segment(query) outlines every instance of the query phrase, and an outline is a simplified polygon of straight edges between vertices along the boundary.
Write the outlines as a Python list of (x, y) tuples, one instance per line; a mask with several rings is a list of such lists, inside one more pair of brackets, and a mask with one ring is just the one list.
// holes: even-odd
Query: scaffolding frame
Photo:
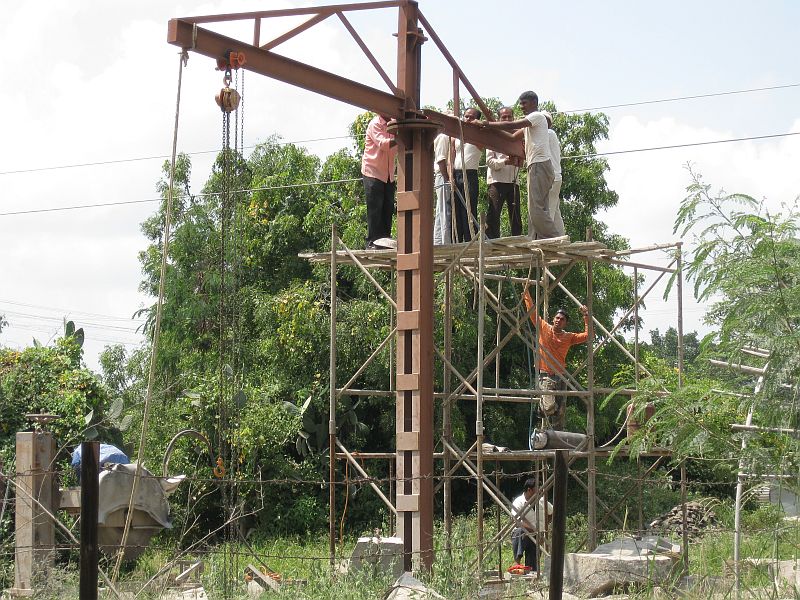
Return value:
[[(555, 450), (518, 450), (506, 452), (485, 452), (482, 413), (485, 402), (534, 403), (543, 391), (538, 386), (538, 321), (531, 337), (522, 331), (531, 313), (547, 307), (550, 293), (558, 288), (575, 304), (581, 303), (562, 281), (577, 264), (585, 264), (589, 330), (586, 357), (567, 377), (567, 390), (555, 394), (580, 398), (587, 412), (586, 445), (569, 451), (569, 464), (578, 459), (587, 459), (586, 481), (572, 471), (571, 476), (587, 493), (588, 533), (583, 543), (590, 551), (596, 547), (599, 527), (610, 518), (620, 521), (613, 512), (637, 490), (641, 498), (641, 482), (672, 453), (667, 448), (655, 448), (642, 455), (656, 460), (640, 475), (611, 508), (597, 495), (596, 460), (611, 455), (611, 442), (598, 448), (595, 439), (595, 400), (598, 395), (616, 394), (633, 396), (637, 388), (614, 389), (594, 384), (594, 358), (607, 344), (615, 344), (634, 366), (635, 380), (649, 373), (639, 359), (639, 308), (666, 274), (676, 276), (679, 382), (683, 377), (682, 245), (680, 241), (615, 252), (591, 238), (591, 231), (587, 231), (587, 241), (571, 242), (565, 237), (541, 240), (520, 236), (486, 240), (478, 236), (470, 242), (434, 247), (434, 279), (439, 278), (445, 295), (441, 313), (443, 332), (441, 347), (433, 348), (442, 368), (441, 389), (431, 394), (443, 423), (438, 442), (443, 449), (432, 456), (442, 466), (435, 474), (434, 494), (443, 493), (443, 517), (446, 535), (445, 549), (451, 551), (452, 525), (452, 480), (461, 469), (476, 481), (477, 527), (477, 559), (472, 566), (482, 570), (488, 548), (498, 546), (498, 568), (502, 555), (501, 544), (518, 519), (510, 509), (511, 502), (501, 491), (496, 477), (500, 461), (531, 461), (541, 483), (534, 503), (551, 489), (554, 478), (544, 476), (547, 462), (555, 458)], [(394, 478), (390, 476), (388, 495), (358, 461), (366, 459), (400, 461), (400, 451), (359, 452), (348, 450), (336, 436), (335, 417), (337, 402), (342, 395), (391, 397), (397, 394), (392, 366), (393, 342), (398, 331), (397, 306), (392, 291), (384, 288), (372, 274), (373, 270), (395, 271), (399, 257), (394, 250), (364, 251), (349, 249), (332, 226), (331, 252), (302, 254), (312, 263), (327, 263), (331, 270), (330, 380), (329, 429), (331, 448), (330, 491), (330, 522), (335, 523), (335, 460), (347, 461), (378, 495), (392, 515), (399, 512), (392, 498)], [(341, 387), (336, 363), (337, 331), (336, 275), (340, 265), (355, 266), (390, 306), (390, 331)], [(466, 375), (453, 364), (452, 323), (451, 304), (454, 278), (463, 277), (476, 288), (478, 300), (478, 328), (475, 367)], [(593, 315), (593, 265), (599, 263), (632, 269), (634, 301), (609, 330)], [(533, 389), (501, 388), (500, 369), (502, 350), (514, 339), (520, 339), (533, 353), (536, 372)], [(453, 442), (451, 411), (455, 401), (476, 402), (475, 441), (464, 451)], [(390, 390), (360, 389), (355, 386), (363, 371), (388, 347), (390, 355)], [(502, 301), (502, 283), (531, 284), (536, 292), (534, 306), (516, 319)], [(629, 260), (632, 256), (659, 250), (674, 253), (668, 267)], [(485, 537), (484, 492), (498, 509), (497, 533)], [(486, 310), (495, 312), (497, 325), (495, 347), (487, 353), (484, 347)], [(633, 353), (613, 336), (631, 316), (634, 320)], [(641, 271), (651, 271), (658, 274), (643, 293), (638, 287)], [(526, 269), (536, 277), (523, 278), (506, 274), (502, 271)], [(686, 500), (686, 469), (680, 468), (682, 502)], [(483, 374), (494, 365), (494, 385), (486, 385)], [(331, 525), (331, 561), (334, 562), (335, 532)], [(487, 462), (495, 464), (494, 477), (484, 469)], [(577, 377), (586, 369), (586, 386), (581, 386)], [(684, 542), (684, 568), (688, 568), (688, 548)], [(639, 509), (638, 530), (643, 530), (643, 515)], [(501, 526), (501, 512), (509, 519)], [(625, 430), (626, 421), (613, 441)], [(497, 282), (497, 292), (488, 286)], [(598, 517), (598, 505), (605, 511)], [(618, 454), (628, 455), (624, 447)], [(602, 334), (596, 339), (595, 328)], [(546, 553), (545, 544), (538, 545)]]

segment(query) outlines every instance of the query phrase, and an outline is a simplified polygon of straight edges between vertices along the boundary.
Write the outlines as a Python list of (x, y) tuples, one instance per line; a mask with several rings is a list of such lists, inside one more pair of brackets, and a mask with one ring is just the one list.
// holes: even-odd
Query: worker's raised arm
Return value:
[(584, 329), (582, 333), (576, 334), (575, 343), (581, 343), (585, 342), (588, 338), (589, 324), (589, 318), (588, 309), (585, 305), (581, 305), (579, 309), (583, 316), (584, 322)]
[[(529, 291), (526, 286), (523, 293), (523, 299), (525, 303), (526, 307), (526, 311), (530, 311), (533, 306), (534, 308), (534, 303)], [(538, 318), (538, 313), (535, 309), (530, 315), (530, 318), (533, 324), (536, 325)]]

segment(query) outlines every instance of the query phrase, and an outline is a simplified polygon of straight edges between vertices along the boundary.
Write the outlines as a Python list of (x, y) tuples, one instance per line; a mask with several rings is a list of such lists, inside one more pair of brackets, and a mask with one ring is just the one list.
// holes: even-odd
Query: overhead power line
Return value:
[[(0, 305), (6, 304), (8, 305), (39, 309), (66, 314), (85, 316), (95, 319), (102, 319), (114, 321), (140, 321), (144, 323), (145, 319), (138, 319), (131, 317), (122, 317), (84, 311), (75, 310), (49, 306), (26, 303), (13, 300), (0, 299)], [(0, 308), (0, 312), (7, 309)]]
[[(774, 134), (697, 142), (613, 151), (563, 156), (561, 160), (567, 160), (626, 154), (700, 146), (737, 142), (770, 139), (800, 135), (800, 131)], [(8, 216), (55, 212), (145, 203), (162, 202), (161, 198), (148, 199), (68, 206), (5, 212), (0, 213), (0, 217)], [(361, 181), (360, 177), (351, 179), (331, 180), (279, 186), (268, 186), (253, 188), (245, 188), (232, 191), (231, 193), (237, 193), (257, 191), (267, 191), (355, 182)], [(197, 193), (197, 197), (218, 195), (222, 192)]]
[[(103, 166), (153, 160), (166, 160), (172, 157), (169, 155), (150, 155), (152, 156), (131, 157), (127, 158), (58, 165), (4, 171), (0, 171), (0, 175), (20, 174), (47, 171), (97, 166)], [(346, 139), (354, 136), (335, 136), (283, 142), (279, 145), (299, 144), (340, 139)], [(219, 149), (212, 150), (202, 150), (183, 153), (192, 156), (203, 154), (219, 153)], [(252, 149), (257, 148), (258, 144), (244, 147), (247, 149)]]
[[(800, 83), (780, 85), (700, 94), (607, 105), (589, 108), (564, 110), (557, 112), (568, 114), (626, 107), (665, 103), (758, 92), (779, 90), (800, 87)], [(111, 165), (152, 160), (163, 160), (170, 159), (169, 155), (146, 156), (59, 165), (0, 171), (0, 176), (4, 175), (19, 174), (86, 167)], [(353, 138), (352, 134), (283, 142), (282, 145), (297, 144)], [(216, 149), (185, 152), (190, 156), (220, 152)], [(246, 146), (247, 149), (253, 149), (257, 145)]]
[(589, 108), (559, 111), (561, 113), (569, 113), (588, 112), (609, 109), (671, 102), (700, 99), (714, 97), (758, 92), (800, 87), (800, 82), (792, 84), (728, 91), (668, 98), (607, 105)]
[(681, 148), (745, 141), (769, 139), (798, 135), (800, 135), (800, 132), (791, 132), (758, 136), (751, 136), (738, 138), (679, 144), (649, 147), (645, 148), (603, 152), (590, 154), (565, 156), (561, 159), (593, 158), (594, 157), (625, 154), (640, 152)]
[[(0, 213), (0, 216), (5, 216), (74, 210), (143, 203), (161, 202), (163, 198), (153, 198), (140, 200), (126, 201), (59, 207)], [(268, 191), (282, 189), (288, 189), (321, 185), (326, 185), (361, 181), (361, 178), (345, 179), (284, 185), (280, 186), (267, 186), (252, 188), (246, 188), (234, 190), (230, 192), (211, 192), (194, 194), (193, 196), (200, 197), (220, 195), (224, 193), (238, 193), (258, 191)]]

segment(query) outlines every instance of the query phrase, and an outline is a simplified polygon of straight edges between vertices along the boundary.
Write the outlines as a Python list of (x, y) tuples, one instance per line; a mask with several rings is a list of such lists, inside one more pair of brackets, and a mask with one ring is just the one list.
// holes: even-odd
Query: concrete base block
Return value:
[(403, 540), (396, 537), (360, 537), (357, 542), (352, 554), (348, 568), (356, 572), (367, 567), (380, 569), (391, 573), (396, 577), (400, 578), (404, 574), (403, 563)]
[(593, 553), (570, 553), (565, 556), (564, 571), (564, 586), (572, 592), (584, 597), (600, 596), (633, 586), (662, 586), (671, 582), (675, 575), (680, 556), (680, 547), (662, 538), (653, 537), (637, 539), (624, 538), (599, 546)]
[(409, 573), (405, 571), (397, 580), (388, 593), (383, 596), (384, 600), (445, 600), (445, 598), (427, 587)]

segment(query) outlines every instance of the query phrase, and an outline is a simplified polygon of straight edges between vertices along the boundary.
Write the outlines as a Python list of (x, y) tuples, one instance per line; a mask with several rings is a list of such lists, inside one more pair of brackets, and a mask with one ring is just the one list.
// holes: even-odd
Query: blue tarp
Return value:
[[(130, 461), (127, 455), (117, 447), (113, 445), (101, 443), (99, 461), (100, 466), (108, 463), (117, 464), (129, 464)], [(71, 465), (80, 476), (81, 458), (81, 447), (79, 444), (72, 453)]]

